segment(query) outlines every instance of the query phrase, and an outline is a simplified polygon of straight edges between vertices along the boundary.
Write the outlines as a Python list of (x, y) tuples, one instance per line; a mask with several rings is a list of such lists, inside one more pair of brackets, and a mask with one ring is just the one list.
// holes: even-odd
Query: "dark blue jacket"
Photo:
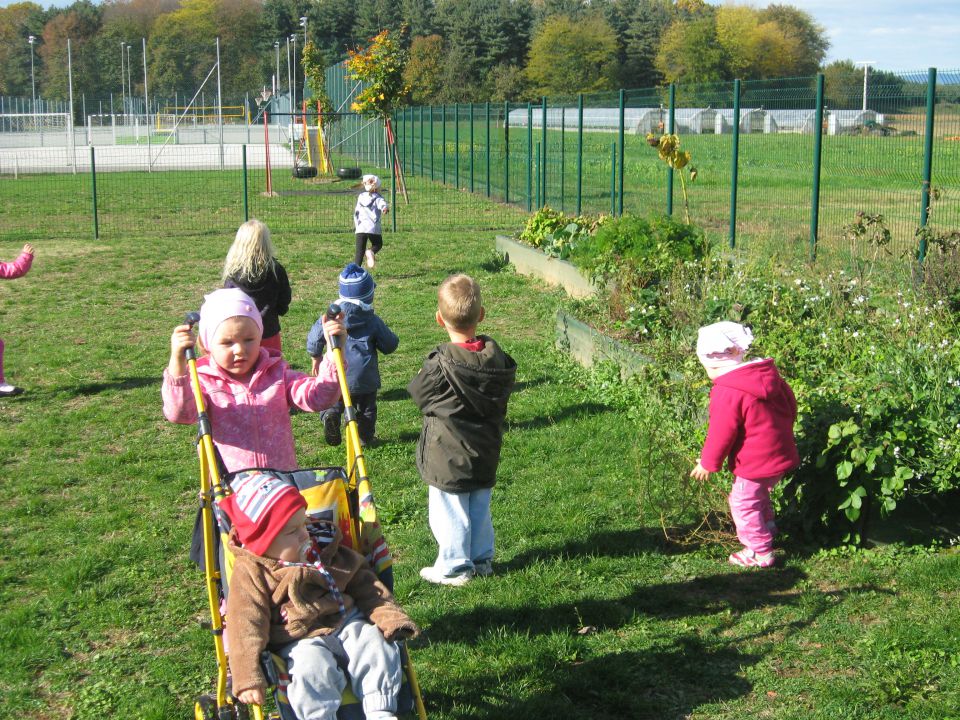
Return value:
[[(388, 355), (398, 348), (399, 341), (398, 337), (373, 310), (365, 310), (354, 304), (345, 302), (341, 304), (345, 316), (343, 321), (348, 335), (344, 356), (348, 387), (352, 394), (361, 394), (375, 392), (381, 385), (378, 362), (378, 351)], [(315, 322), (308, 335), (307, 350), (312, 357), (323, 356), (326, 342), (323, 334), (322, 317)]]

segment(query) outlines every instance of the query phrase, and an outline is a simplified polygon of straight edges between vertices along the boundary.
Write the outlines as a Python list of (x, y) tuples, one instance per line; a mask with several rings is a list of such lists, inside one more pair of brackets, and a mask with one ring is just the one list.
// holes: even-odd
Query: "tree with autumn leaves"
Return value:
[[(358, 81), (361, 87), (350, 108), (359, 114), (378, 118), (383, 121), (386, 130), (388, 143), (392, 150), (394, 180), (407, 199), (406, 188), (395, 147), (395, 139), (391, 120), (394, 109), (402, 103), (411, 90), (404, 80), (404, 70), (409, 54), (388, 30), (383, 30), (371, 39), (370, 44), (365, 48), (348, 51), (348, 56), (344, 63), (351, 78)], [(405, 31), (401, 28), (400, 36)]]

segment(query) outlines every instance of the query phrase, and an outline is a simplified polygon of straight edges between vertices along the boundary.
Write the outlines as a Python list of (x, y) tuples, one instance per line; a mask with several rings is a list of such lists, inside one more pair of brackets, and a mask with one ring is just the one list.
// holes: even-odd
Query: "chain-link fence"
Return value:
[[(349, 112), (358, 86), (333, 67), (326, 80), (336, 113), (319, 117), (309, 111), (244, 116), (229, 122), (195, 112), (173, 124), (162, 113), (122, 114), (72, 127), (59, 107), (44, 113), (0, 113), (0, 188), (4, 217), (0, 236), (18, 240), (62, 236), (231, 233), (246, 217), (257, 216), (280, 232), (351, 231), (359, 172), (380, 173), (392, 211), (385, 230), (517, 229), (527, 213), (547, 204), (568, 213), (687, 213), (717, 240), (749, 249), (756, 241), (806, 256), (816, 247), (862, 254), (913, 252), (917, 228), (956, 229), (960, 221), (960, 72), (911, 73), (862, 88), (813, 77), (634, 90), (544, 100), (536, 104), (494, 103), (406, 107), (392, 118), (397, 145), (390, 147), (382, 122)], [(691, 155), (697, 178), (668, 169), (646, 139), (673, 130)], [(891, 238), (889, 248), (879, 248), (844, 231), (860, 213), (882, 216)], [(402, 175), (391, 172), (393, 151)], [(317, 177), (301, 171), (317, 167)]]

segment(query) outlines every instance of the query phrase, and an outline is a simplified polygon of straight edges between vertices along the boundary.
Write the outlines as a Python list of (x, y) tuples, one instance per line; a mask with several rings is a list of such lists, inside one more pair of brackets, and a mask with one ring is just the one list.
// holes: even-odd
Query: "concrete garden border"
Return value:
[(651, 364), (651, 359), (635, 351), (629, 346), (603, 334), (563, 311), (558, 309), (556, 316), (556, 347), (567, 353), (580, 364), (588, 368), (600, 362), (612, 362), (620, 368), (621, 379), (638, 373), (644, 366)]
[(518, 273), (539, 278), (552, 285), (561, 286), (571, 297), (580, 298), (591, 296), (597, 292), (596, 286), (575, 266), (569, 262), (548, 256), (539, 250), (499, 234), (496, 238), (496, 249), (505, 254)]
[[(562, 310), (558, 310), (556, 316), (556, 346), (583, 366), (590, 367), (601, 362), (611, 362), (619, 366), (622, 379), (635, 374), (645, 365), (652, 363), (649, 358), (633, 350), (629, 346), (599, 332)], [(520, 274), (536, 277), (551, 285), (560, 286), (572, 297), (579, 298), (588, 297), (597, 293), (597, 287), (575, 266), (569, 262), (548, 256), (539, 250), (505, 236), (496, 236), (496, 249), (506, 255), (507, 259)]]

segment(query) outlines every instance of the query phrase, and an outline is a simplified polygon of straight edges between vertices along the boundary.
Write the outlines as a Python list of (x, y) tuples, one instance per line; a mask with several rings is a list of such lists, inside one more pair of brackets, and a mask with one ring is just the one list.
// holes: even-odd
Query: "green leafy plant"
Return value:
[(520, 241), (542, 250), (548, 256), (567, 259), (578, 244), (590, 237), (605, 220), (608, 216), (585, 216), (569, 217), (547, 205), (536, 212), (528, 221), (518, 237)]

